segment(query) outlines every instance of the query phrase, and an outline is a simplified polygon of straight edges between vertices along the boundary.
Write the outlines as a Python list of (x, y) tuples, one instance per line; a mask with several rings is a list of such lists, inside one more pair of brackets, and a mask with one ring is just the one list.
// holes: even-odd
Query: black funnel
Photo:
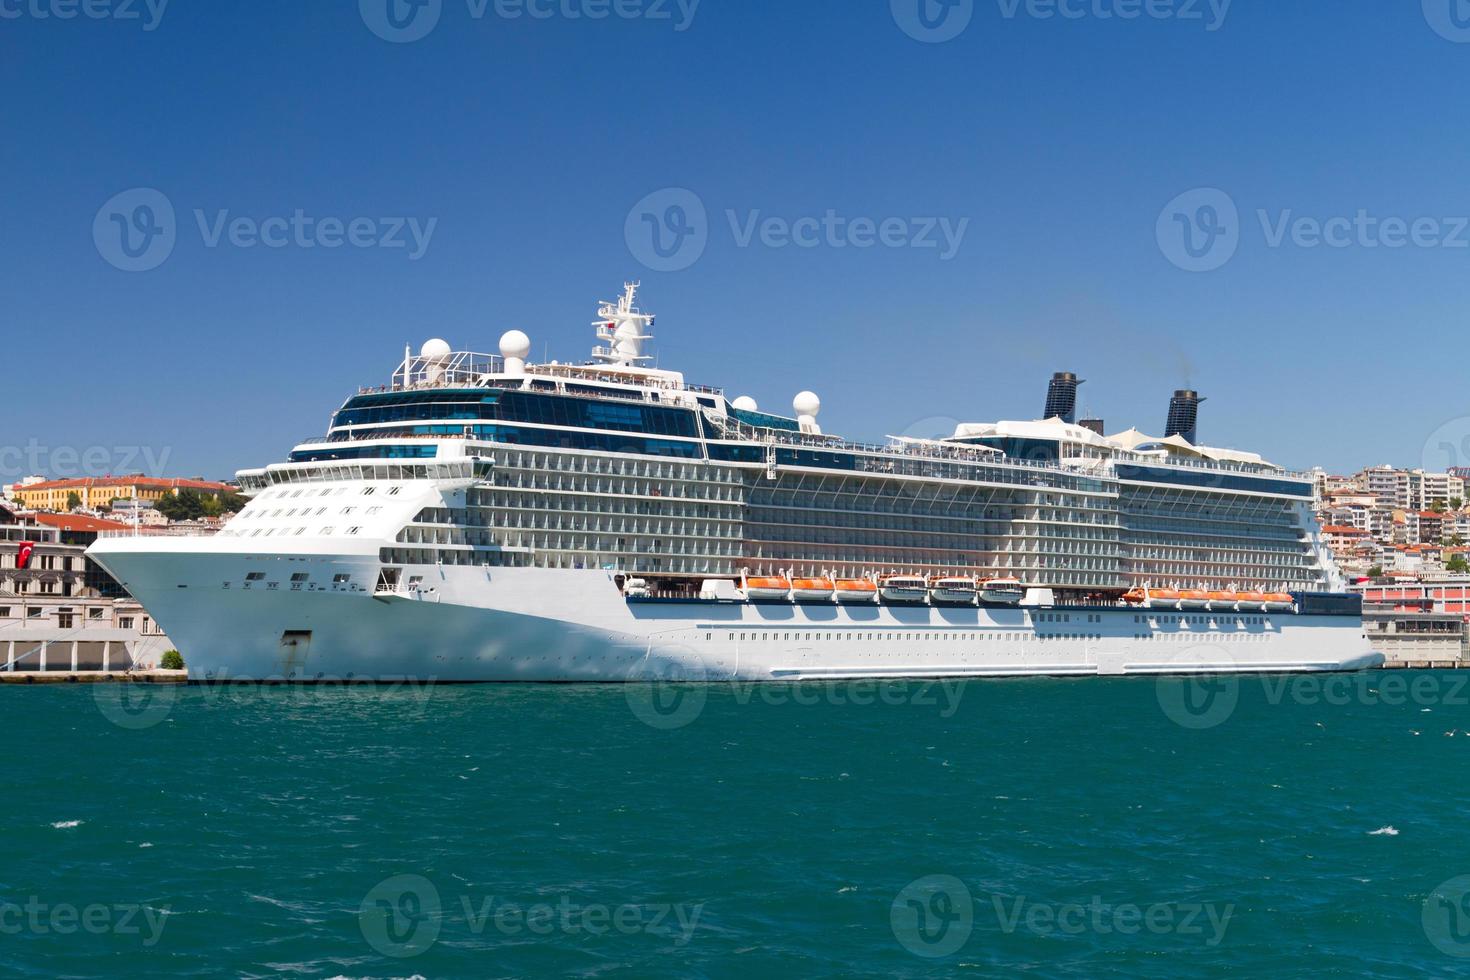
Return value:
[(1076, 375), (1070, 372), (1056, 372), (1049, 383), (1043, 419), (1058, 417), (1069, 423), (1076, 423), (1077, 388), (1084, 382), (1078, 379)]
[(1171, 400), (1164, 434), (1165, 438), (1175, 435), (1181, 436), (1192, 444), (1197, 443), (1198, 406), (1206, 399), (1201, 398), (1197, 391), (1187, 389), (1175, 390)]

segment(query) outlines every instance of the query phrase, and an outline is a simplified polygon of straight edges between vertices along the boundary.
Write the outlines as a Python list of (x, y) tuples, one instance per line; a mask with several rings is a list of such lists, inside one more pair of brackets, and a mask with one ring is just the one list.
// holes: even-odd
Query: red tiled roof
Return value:
[(118, 522), (78, 515), (62, 514), (36, 514), (33, 518), (36, 523), (66, 531), (87, 532), (94, 532), (108, 530), (128, 530), (130, 525)]
[(202, 480), (157, 478), (137, 475), (98, 478), (94, 477), (58, 480), (16, 487), (19, 491), (88, 488), (99, 486), (132, 485), (144, 487), (175, 489), (195, 489), (225, 492), (234, 489), (226, 484)]

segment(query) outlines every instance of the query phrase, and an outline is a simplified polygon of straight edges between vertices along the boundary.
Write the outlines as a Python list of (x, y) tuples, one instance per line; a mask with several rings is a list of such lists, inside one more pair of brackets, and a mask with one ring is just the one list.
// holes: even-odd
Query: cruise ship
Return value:
[(598, 304), (591, 360), (532, 364), (527, 334), (506, 332), (495, 355), (461, 351), (438, 339), (406, 351), (389, 384), (359, 389), (334, 413), (326, 433), (296, 446), (285, 461), (237, 474), (249, 503), (217, 536), (198, 538), (119, 533), (96, 542), (89, 553), (139, 598), (184, 654), (192, 679), (207, 681), (361, 682), (434, 681), (618, 682), (649, 679), (758, 681), (1353, 670), (1380, 663), (1315, 521), (1311, 480), (1247, 453), (1199, 444), (1197, 393), (1176, 391), (1162, 437), (1131, 429), (1109, 436), (1100, 422), (1076, 419), (1078, 377), (1063, 371), (1051, 379), (1041, 420), (959, 424), (951, 436), (859, 443), (822, 432), (817, 394), (797, 393), (787, 416), (656, 366), (648, 352), (654, 324), (630, 282), (617, 299)]

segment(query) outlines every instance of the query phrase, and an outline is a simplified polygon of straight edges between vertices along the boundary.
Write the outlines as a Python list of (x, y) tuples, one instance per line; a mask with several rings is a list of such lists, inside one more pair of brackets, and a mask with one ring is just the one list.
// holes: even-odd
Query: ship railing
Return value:
[(479, 383), (485, 375), (504, 373), (504, 359), (498, 355), (465, 351), (460, 351), (437, 357), (410, 356), (404, 360), (394, 372), (390, 384), (359, 387), (358, 394), (368, 394), (461, 386)]
[(706, 409), (704, 414), (726, 438), (758, 443), (895, 456), (911, 459), (929, 459), (983, 465), (1021, 467), (1053, 473), (1096, 475), (1110, 462), (1121, 461), (1143, 465), (1183, 468), (1304, 480), (1311, 478), (1306, 474), (1268, 466), (1255, 466), (1224, 462), (1175, 458), (1165, 459), (1123, 451), (1107, 457), (1070, 459), (1061, 461), (1028, 459), (1003, 456), (988, 451), (928, 442), (893, 441), (885, 445), (868, 444), (832, 436), (786, 430), (758, 429), (731, 417)]
[(100, 539), (110, 539), (140, 537), (166, 537), (173, 538), (196, 537), (210, 537), (218, 533), (219, 528), (156, 526), (141, 526), (137, 528), (104, 530), (97, 533)]
[(701, 385), (657, 375), (646, 375), (635, 372), (620, 372), (599, 364), (537, 364), (526, 366), (526, 374), (530, 376), (559, 378), (575, 381), (597, 381), (613, 384), (624, 384), (653, 389), (688, 391), (723, 396), (724, 389), (712, 386)]

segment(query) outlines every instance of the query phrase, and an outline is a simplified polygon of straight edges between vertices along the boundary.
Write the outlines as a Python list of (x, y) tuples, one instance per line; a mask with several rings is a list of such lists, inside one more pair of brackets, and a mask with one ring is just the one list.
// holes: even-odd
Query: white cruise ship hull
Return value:
[(404, 575), (423, 575), (418, 591), (374, 594), (377, 556), (231, 554), (215, 549), (221, 541), (141, 538), (101, 540), (91, 553), (141, 600), (183, 653), (192, 679), (219, 682), (285, 681), (292, 682), (620, 682), (653, 679), (780, 681), (815, 679), (1339, 671), (1380, 664), (1354, 617), (1150, 612), (1124, 608), (1001, 608), (879, 604), (714, 602), (624, 599), (609, 571), (457, 566), (408, 567)]

